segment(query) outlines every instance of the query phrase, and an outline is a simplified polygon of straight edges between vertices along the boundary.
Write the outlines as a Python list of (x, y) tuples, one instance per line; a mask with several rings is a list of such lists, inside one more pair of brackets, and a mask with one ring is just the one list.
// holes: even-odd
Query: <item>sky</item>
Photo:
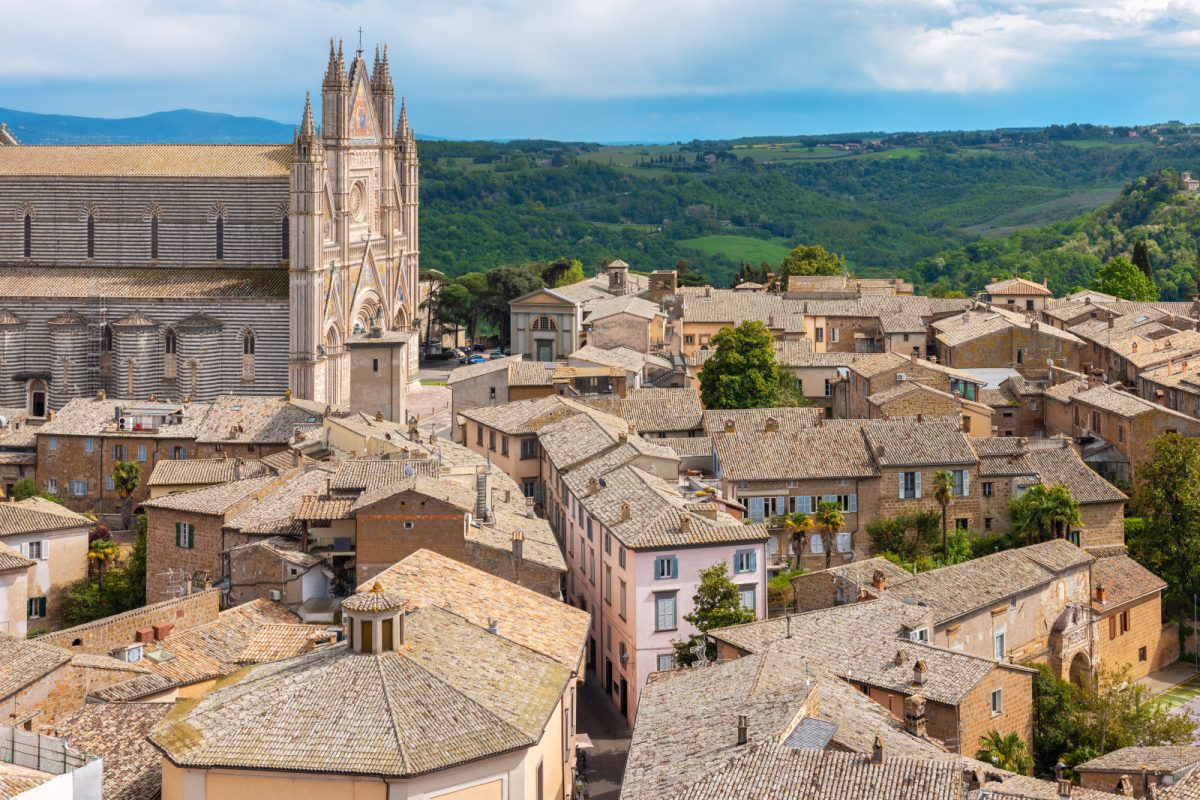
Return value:
[(122, 118), (181, 107), (297, 122), (307, 90), (319, 95), (331, 34), (356, 51), (360, 27), (369, 64), (377, 43), (387, 43), (397, 92), (407, 97), (411, 120), (420, 135), (453, 138), (528, 138), (644, 142), (832, 132), (969, 129), (1079, 122), (1128, 124), (1200, 119), (1192, 105), (1200, 94), (1200, 0), (1043, 0), (975, 2), (948, 0), (281, 0), (182, 2), (171, 0), (38, 1), (0, 0), (6, 35), (0, 38), (0, 107), (45, 113)]

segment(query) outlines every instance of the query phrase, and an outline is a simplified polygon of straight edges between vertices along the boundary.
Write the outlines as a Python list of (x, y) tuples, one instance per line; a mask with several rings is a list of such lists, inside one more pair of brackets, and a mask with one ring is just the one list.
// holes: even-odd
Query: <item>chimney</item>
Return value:
[(1109, 316), (1107, 322), (1107, 327), (1112, 330), (1115, 326), (1115, 317)]
[(875, 599), (873, 595), (868, 591), (866, 587), (860, 587), (858, 595), (856, 602), (864, 602)]
[(914, 350), (910, 355), (911, 362), (915, 364), (918, 360), (918, 355), (916, 351)]
[(620, 521), (625, 522), (631, 520), (631, 503), (627, 500), (622, 500), (620, 506)]
[(1094, 592), (1095, 601), (1099, 603), (1106, 603), (1106, 590), (1102, 583), (1097, 583)]
[(1119, 780), (1116, 788), (1117, 790), (1116, 794), (1125, 797), (1130, 797), (1134, 796), (1132, 780), (1128, 774), (1122, 774)]
[(873, 745), (871, 759), (871, 764), (882, 765), (884, 760), (882, 735), (877, 732)]
[(877, 589), (882, 590), (886, 589), (887, 583), (886, 577), (882, 570), (876, 570), (872, 577), (872, 585)]
[(690, 534), (691, 528), (691, 518), (686, 514), (681, 514), (679, 522), (679, 529), (680, 533), (685, 535)]
[(878, 458), (883, 458), (886, 452), (884, 444), (877, 444), (875, 447), (875, 456)]
[(290, 402), (293, 398), (293, 393), (289, 386), (284, 390), (283, 398), (285, 402)]
[(499, 621), (493, 618), (489, 618), (487, 627), (487, 631), (492, 634), (497, 636), (499, 633)]
[(916, 417), (916, 421), (919, 423), (923, 423), (923, 414), (924, 413), (918, 412)]
[(926, 730), (927, 722), (925, 714), (926, 699), (922, 696), (917, 694), (904, 698), (904, 716), (905, 728), (909, 733), (922, 738), (926, 737)]
[(377, 411), (374, 418), (376, 422), (384, 422), (384, 416), (382, 411)]
[(746, 715), (739, 715), (737, 721), (737, 745), (741, 746), (747, 744), (748, 738), (748, 719)]
[(97, 390), (95, 399), (98, 401), (106, 401), (106, 390), (102, 387)]
[(241, 480), (242, 476), (243, 459), (238, 457), (234, 459), (233, 468), (233, 480)]
[(622, 445), (628, 443), (628, 434), (624, 432), (618, 433), (618, 443)]
[(1030, 329), (1033, 331), (1037, 331), (1039, 328), (1039, 322), (1035, 319), (1030, 319)]
[(913, 674), (913, 681), (914, 685), (921, 686), (926, 683), (926, 678), (927, 666), (923, 659), (919, 659), (914, 663)]
[(595, 496), (600, 490), (600, 486), (598, 478), (594, 477), (590, 477), (588, 480), (588, 489), (587, 496)]
[(724, 433), (736, 433), (736, 427), (735, 423), (733, 419), (726, 419), (724, 423)]
[(1135, 340), (1131, 342), (1131, 352), (1136, 353), (1138, 350), (1138, 342)]
[(894, 664), (897, 666), (902, 666), (906, 660), (906, 656), (903, 650), (898, 649), (894, 657)]
[(779, 429), (779, 424), (777, 419), (773, 418), (769, 418), (765, 421), (764, 432), (777, 432)]
[(524, 535), (522, 531), (516, 529), (512, 536), (512, 553), (514, 562), (519, 562), (523, 560), (523, 553)]

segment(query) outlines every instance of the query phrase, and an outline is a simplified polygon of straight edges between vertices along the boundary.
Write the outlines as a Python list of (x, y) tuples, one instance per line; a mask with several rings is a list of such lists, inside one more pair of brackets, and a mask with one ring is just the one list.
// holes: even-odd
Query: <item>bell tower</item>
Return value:
[(320, 350), (322, 329), (323, 268), (321, 262), (324, 205), (323, 194), (326, 183), (326, 164), (323, 144), (314, 124), (311, 96), (307, 96), (300, 126), (294, 135), (289, 218), (289, 304), (290, 312), (289, 383), (295, 395), (302, 398), (317, 398), (315, 367)]

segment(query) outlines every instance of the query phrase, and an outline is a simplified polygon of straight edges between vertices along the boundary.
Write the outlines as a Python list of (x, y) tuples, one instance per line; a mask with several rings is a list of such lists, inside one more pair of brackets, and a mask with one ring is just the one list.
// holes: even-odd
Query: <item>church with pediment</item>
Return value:
[(36, 417), (104, 389), (109, 397), (136, 400), (156, 397), (205, 401), (219, 394), (284, 394), (338, 408), (355, 406), (351, 359), (357, 342), (387, 347), (394, 380), (416, 379), (418, 286), (418, 162), (415, 138), (402, 101), (398, 112), (386, 48), (377, 49), (371, 66), (359, 51), (348, 58), (332, 40), (317, 113), (308, 99), (292, 143), (259, 145), (23, 145), (13, 136), (0, 137), (0, 407), (23, 407)]

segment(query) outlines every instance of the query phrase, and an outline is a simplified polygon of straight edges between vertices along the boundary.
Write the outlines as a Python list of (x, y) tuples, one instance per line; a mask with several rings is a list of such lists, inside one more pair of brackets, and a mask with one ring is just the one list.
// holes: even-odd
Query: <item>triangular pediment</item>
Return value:
[(573, 301), (551, 290), (545, 289), (539, 289), (510, 301), (510, 304), (531, 305), (549, 305), (572, 306), (576, 305)]
[(367, 79), (367, 71), (359, 56), (359, 68), (355, 70), (356, 79), (352, 88), (351, 99), (351, 111), (349, 123), (349, 137), (355, 141), (377, 141), (376, 120), (376, 113)]

